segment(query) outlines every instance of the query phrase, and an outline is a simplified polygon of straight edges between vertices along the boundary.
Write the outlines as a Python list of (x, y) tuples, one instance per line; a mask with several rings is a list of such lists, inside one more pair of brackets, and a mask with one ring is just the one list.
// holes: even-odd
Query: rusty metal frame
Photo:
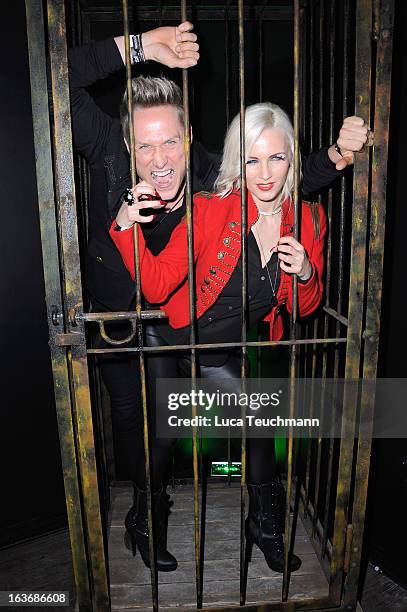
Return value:
[[(68, 222), (75, 218), (75, 192), (73, 182), (72, 147), (69, 118), (69, 91), (67, 87), (67, 67), (65, 37), (65, 19), (63, 3), (57, 2), (48, 5), (48, 29), (51, 54), (51, 77), (54, 102), (53, 111), (55, 146), (54, 162), (58, 180), (53, 185), (50, 131), (48, 105), (43, 8), (40, 0), (27, 0), (26, 4), (35, 142), (38, 195), (52, 363), (68, 516), (78, 603), (82, 610), (92, 610), (95, 605), (101, 610), (109, 610), (108, 585), (104, 553), (90, 405), (84, 324), (75, 322), (75, 314), (82, 306), (76, 225)], [(76, 339), (67, 351), (60, 341), (61, 336)], [(55, 198), (61, 214), (56, 220), (54, 204)], [(65, 272), (61, 280), (59, 269), (61, 263)], [(58, 251), (57, 232), (61, 239), (61, 247)], [(72, 242), (76, 255), (70, 257)]]
[[(344, 248), (346, 187), (343, 180), (340, 199), (339, 279), (335, 305), (331, 302), (329, 278), (323, 312), (323, 337), (318, 337), (318, 323), (314, 323), (312, 337), (298, 338), (297, 282), (294, 278), (290, 340), (246, 342), (247, 300), (247, 202), (245, 182), (245, 94), (244, 23), (249, 11), (242, 0), (237, 0), (237, 7), (197, 9), (197, 18), (223, 19), (225, 15), (238, 22), (241, 155), (241, 186), (243, 280), (242, 285), (242, 339), (240, 343), (198, 344), (194, 336), (195, 297), (193, 245), (188, 72), (182, 71), (185, 119), (186, 191), (191, 330), (190, 344), (159, 347), (144, 347), (142, 321), (160, 316), (158, 311), (142, 312), (137, 233), (135, 229), (136, 313), (84, 313), (81, 293), (68, 89), (64, 0), (47, 0), (52, 94), (55, 186), (52, 180), (52, 165), (42, 0), (26, 0), (39, 205), (50, 338), (66, 497), (79, 610), (110, 610), (109, 592), (96, 469), (86, 355), (114, 352), (139, 352), (141, 374), (147, 482), (149, 487), (148, 417), (144, 357), (149, 352), (190, 349), (192, 385), (196, 377), (196, 351), (217, 347), (242, 347), (241, 376), (244, 382), (246, 347), (290, 346), (290, 416), (295, 414), (294, 384), (300, 356), (305, 371), (311, 366), (313, 376), (321, 365), (324, 378), (329, 372), (327, 347), (336, 347), (333, 369), (334, 377), (341, 373), (339, 349), (345, 345), (345, 379), (375, 379), (377, 366), (384, 239), (386, 181), (394, 0), (345, 0), (347, 6), (356, 2), (356, 49), (355, 110), (375, 131), (375, 145), (357, 156), (354, 173), (348, 312), (344, 313)], [(333, 476), (333, 442), (329, 445), (328, 486), (322, 517), (318, 513), (322, 467), (322, 444), (317, 444), (317, 465), (313, 498), (309, 492), (311, 477), (311, 443), (308, 447), (305, 478), (300, 487), (300, 503), (305, 522), (330, 582), (327, 597), (304, 601), (289, 600), (289, 546), (286, 550), (281, 602), (245, 605), (245, 539), (244, 535), (246, 446), (243, 434), (242, 449), (240, 557), (240, 603), (246, 610), (305, 610), (352, 609), (356, 608), (372, 432), (360, 431), (356, 449), (353, 438), (359, 427), (355, 414), (357, 398), (346, 389), (335, 500), (329, 495)], [(318, 136), (321, 145), (324, 123), (322, 113), (325, 104), (323, 43), (330, 37), (329, 89), (329, 135), (333, 140), (335, 97), (335, 43), (333, 25), (337, 2), (330, 2), (330, 27), (326, 27), (324, 17), (327, 1), (294, 0), (294, 124), (295, 138), (294, 235), (298, 237), (299, 197), (300, 125), (306, 126), (306, 118), (300, 116), (300, 75), (307, 75), (307, 67), (300, 63), (301, 36), (306, 36), (311, 55), (317, 34), (320, 42), (319, 79), (310, 66), (310, 99), (316, 99), (314, 84), (319, 84), (318, 107), (320, 117)], [(105, 320), (130, 319), (138, 345), (131, 348), (92, 349), (86, 347), (85, 324), (97, 322), (105, 339), (113, 344), (104, 331)], [(198, 441), (195, 429), (193, 440), (195, 559), (197, 607), (203, 606), (203, 564), (199, 523), (199, 494)], [(297, 477), (294, 441), (290, 433), (288, 447), (285, 540), (290, 543), (290, 509)], [(123, 2), (130, 136), (132, 131), (129, 23), (133, 11)], [(161, 20), (179, 18), (180, 12), (160, 5), (156, 10), (145, 9), (148, 16)], [(150, 566), (153, 609), (158, 610), (157, 574), (154, 561)], [(362, 414), (373, 416), (374, 397), (362, 392)], [(348, 111), (347, 52), (343, 76), (342, 109)], [(150, 486), (148, 500), (150, 559), (154, 558)], [(273, 18), (273, 11), (264, 2), (257, 9), (262, 20)], [(328, 524), (331, 501), (336, 502), (332, 541)], [(328, 278), (332, 269), (332, 226), (328, 238)], [(309, 136), (315, 142), (315, 118), (311, 108)], [(136, 182), (135, 157), (131, 146), (131, 177)], [(181, 0), (181, 15), (184, 20), (189, 14), (186, 0)], [(333, 193), (328, 195), (328, 217), (332, 220)], [(335, 337), (328, 337), (330, 321), (334, 323)], [(86, 30), (78, 14), (75, 26)], [(347, 51), (347, 24), (343, 43)], [(235, 607), (219, 607), (214, 610), (231, 610)], [(320, 21), (315, 25), (315, 7)], [(311, 359), (305, 348), (313, 348)], [(262, 49), (262, 32), (257, 42)], [(259, 85), (261, 96), (262, 60)], [(377, 59), (373, 73), (373, 53)], [(356, 475), (352, 491), (352, 471)], [(347, 337), (340, 337), (344, 327)], [(353, 506), (348, 504), (353, 492)]]
[(56, 221), (54, 209), (54, 189), (52, 173), (51, 145), (45, 65), (44, 19), (41, 2), (26, 2), (26, 8), (29, 60), (32, 87), (31, 92), (33, 115), (34, 139), (39, 212), (43, 260), (49, 264), (44, 267), (45, 291), (50, 338), (50, 349), (55, 387), (55, 396), (67, 508), (67, 512), (77, 597), (81, 610), (92, 610), (90, 585), (87, 578), (87, 562), (82, 519), (80, 487), (78, 480), (78, 470), (68, 365), (66, 351), (57, 345), (56, 338), (59, 332), (65, 328), (63, 316), (63, 301), (59, 278), (59, 260)]
[[(374, 95), (375, 107), (372, 127), (375, 131), (375, 142), (372, 153), (370, 229), (368, 261), (365, 336), (363, 355), (363, 379), (367, 381), (376, 379), (379, 343), (382, 290), (382, 276), (384, 249), (386, 206), (386, 187), (389, 134), (391, 68), (395, 0), (375, 0), (374, 5), (373, 39), (377, 54)], [(344, 601), (345, 605), (353, 605), (357, 593), (363, 540), (371, 448), (372, 427), (367, 431), (359, 431), (358, 440), (354, 498), (352, 510), (352, 541), (349, 547), (349, 569), (345, 584)], [(368, 393), (365, 386), (362, 392), (361, 412), (363, 421), (373, 424), (375, 398), (373, 393)]]

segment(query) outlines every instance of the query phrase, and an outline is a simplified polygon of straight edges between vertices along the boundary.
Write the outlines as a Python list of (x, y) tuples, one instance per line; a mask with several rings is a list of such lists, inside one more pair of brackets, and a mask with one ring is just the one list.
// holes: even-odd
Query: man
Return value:
[[(120, 37), (86, 45), (70, 51), (70, 81), (74, 142), (77, 149), (88, 160), (90, 172), (89, 239), (86, 263), (86, 281), (93, 311), (123, 311), (134, 309), (135, 287), (108, 233), (112, 222), (116, 217), (119, 231), (130, 224), (123, 195), (131, 184), (129, 168), (127, 109), (125, 101), (122, 110), (122, 124), (101, 111), (84, 88), (122, 68), (124, 59), (124, 38)], [(154, 219), (146, 217), (143, 229), (150, 248), (155, 254), (164, 248), (173, 230), (185, 214), (184, 189), (185, 172), (183, 115), (181, 94), (178, 87), (169, 79), (140, 77), (133, 81), (133, 122), (137, 173), (144, 185), (135, 188), (135, 195), (158, 192), (165, 204), (163, 213)], [(143, 441), (143, 422), (140, 400), (138, 357), (129, 355), (100, 358), (101, 373), (110, 395), (116, 440), (129, 476), (135, 483), (135, 502), (126, 517), (126, 530), (134, 550), (137, 543), (145, 563), (149, 565)], [(177, 27), (158, 28), (132, 39), (132, 58), (135, 63), (147, 59), (158, 61), (170, 67), (192, 67), (199, 60), (199, 48), (190, 23), (186, 22)], [(337, 145), (310, 155), (304, 165), (303, 192), (310, 193), (320, 189), (334, 180), (342, 168), (353, 161), (353, 151), (359, 150), (366, 140), (366, 129), (361, 118), (347, 118), (342, 127)], [(155, 513), (158, 536), (157, 549), (157, 569), (170, 572), (178, 566), (175, 559), (165, 548), (165, 521), (168, 509), (163, 486), (165, 463), (171, 441), (153, 440), (153, 482)], [(218, 174), (219, 157), (208, 153), (195, 139), (192, 145), (193, 191), (211, 191)], [(171, 343), (171, 328), (162, 321), (150, 327), (150, 337), (157, 333)], [(111, 324), (109, 333), (120, 338), (128, 334), (122, 324)]]

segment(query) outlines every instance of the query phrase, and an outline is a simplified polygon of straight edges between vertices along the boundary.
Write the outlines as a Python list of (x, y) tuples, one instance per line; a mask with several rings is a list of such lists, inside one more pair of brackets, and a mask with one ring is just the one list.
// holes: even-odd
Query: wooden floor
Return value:
[[(226, 604), (239, 605), (239, 534), (240, 512), (240, 486), (230, 487), (220, 482), (209, 485), (207, 495), (203, 598), (205, 607)], [(196, 607), (193, 514), (193, 495), (191, 486), (181, 487), (170, 492), (174, 503), (169, 521), (168, 538), (168, 547), (178, 560), (178, 570), (170, 573), (159, 573), (159, 608)], [(123, 546), (124, 529), (123, 524), (124, 517), (131, 503), (131, 492), (127, 489), (116, 489), (115, 494), (109, 540), (109, 552), (112, 606), (112, 610), (147, 610), (151, 605), (150, 573), (138, 555), (134, 558)], [(298, 522), (294, 551), (302, 558), (302, 567), (292, 575), (289, 595), (291, 599), (310, 599), (326, 595), (328, 591), (328, 584), (303, 526)], [(282, 575), (269, 569), (260, 550), (255, 545), (252, 561), (249, 565), (247, 592), (247, 602), (281, 601)]]
[[(37, 612), (48, 612), (52, 609), (74, 612), (75, 591), (68, 531), (62, 530), (0, 550), (0, 590), (20, 590), (39, 591), (56, 590), (69, 592), (71, 605), (63, 608), (35, 607)], [(398, 585), (371, 564), (368, 564), (362, 595), (361, 604), (363, 612), (407, 611), (407, 591)], [(122, 520), (127, 509), (125, 496), (129, 493), (121, 489), (113, 489), (117, 493), (116, 500), (114, 525), (111, 530), (111, 546), (115, 543), (122, 550), (117, 552), (117, 563), (111, 558), (111, 565), (115, 610), (121, 610), (117, 606), (119, 591), (124, 587), (118, 587), (119, 576), (127, 573), (119, 559), (124, 559), (132, 576), (144, 571), (139, 558), (134, 559), (129, 551), (124, 550)], [(220, 582), (219, 578), (231, 579), (236, 576), (237, 558), (235, 543), (215, 537), (209, 538), (209, 532), (205, 567), (207, 572), (205, 587), (205, 598), (210, 594), (208, 586), (210, 576), (208, 568), (215, 563), (219, 573), (212, 572), (213, 582)], [(181, 533), (183, 543), (181, 552), (178, 556), (181, 567), (171, 575), (182, 586), (182, 567), (186, 560), (192, 558), (193, 552), (191, 545), (185, 542), (184, 533), (192, 533), (191, 527), (183, 524), (179, 530), (175, 525), (176, 507), (171, 518), (172, 528), (171, 543)], [(295, 581), (300, 580), (301, 574), (313, 560), (307, 544), (307, 538), (300, 534), (299, 527), (297, 537), (297, 553), (303, 558), (303, 567), (293, 575), (291, 595), (295, 597)], [(256, 561), (251, 564), (250, 575), (253, 587), (259, 580), (254, 574), (267, 572), (267, 576), (281, 585), (281, 578), (264, 567), (256, 550)], [(222, 524), (236, 522), (236, 507), (227, 506), (222, 516)], [(217, 550), (222, 552), (221, 556), (227, 560), (233, 568), (228, 576), (223, 573), (220, 564), (216, 563)], [(181, 513), (182, 503), (189, 505), (188, 496), (192, 499), (191, 494), (181, 496), (175, 500)], [(124, 505), (123, 512), (119, 509), (120, 503)], [(126, 612), (138, 609), (134, 608), (127, 608)], [(307, 583), (307, 593), (311, 586)], [(234, 550), (234, 557), (229, 555)], [(234, 591), (237, 595), (238, 586)]]

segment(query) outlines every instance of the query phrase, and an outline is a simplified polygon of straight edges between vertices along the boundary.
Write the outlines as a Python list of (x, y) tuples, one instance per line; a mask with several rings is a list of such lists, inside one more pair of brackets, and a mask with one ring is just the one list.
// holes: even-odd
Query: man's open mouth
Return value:
[(174, 169), (169, 169), (161, 171), (151, 171), (151, 176), (154, 184), (161, 188), (165, 188), (171, 185), (173, 179), (174, 173)]

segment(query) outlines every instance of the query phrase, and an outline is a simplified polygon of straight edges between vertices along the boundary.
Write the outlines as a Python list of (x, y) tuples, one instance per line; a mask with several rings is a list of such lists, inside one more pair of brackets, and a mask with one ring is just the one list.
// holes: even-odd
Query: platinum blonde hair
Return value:
[[(290, 165), (285, 184), (281, 194), (280, 200), (290, 196), (293, 190), (294, 178), (294, 170), (292, 162), (294, 155), (294, 132), (292, 124), (286, 112), (277, 105), (268, 102), (251, 105), (247, 107), (245, 113), (245, 146), (246, 162), (249, 158), (253, 146), (263, 131), (268, 128), (282, 130), (286, 139)], [(225, 138), (222, 161), (219, 175), (215, 183), (215, 190), (221, 197), (225, 197), (235, 189), (239, 189), (241, 185), (240, 172), (240, 116), (238, 113), (234, 118), (229, 127)]]
[[(177, 111), (180, 123), (183, 125), (184, 119), (184, 114), (182, 96), (181, 90), (175, 82), (165, 77), (151, 77), (139, 76), (132, 79), (132, 109), (133, 111), (139, 108), (151, 108), (157, 106), (167, 105), (174, 106)], [(122, 126), (123, 134), (127, 143), (130, 143), (127, 90), (123, 97), (120, 108), (120, 117)]]

